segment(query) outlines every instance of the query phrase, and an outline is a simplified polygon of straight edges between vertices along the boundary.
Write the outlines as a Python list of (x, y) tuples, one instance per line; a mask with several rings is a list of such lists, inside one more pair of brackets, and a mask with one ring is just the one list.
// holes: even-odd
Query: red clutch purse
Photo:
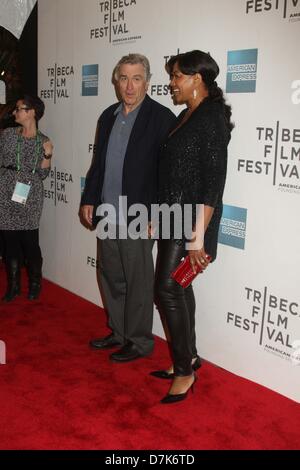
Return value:
[(175, 280), (177, 282), (184, 288), (188, 287), (196, 276), (201, 272), (204, 270), (198, 265), (195, 266), (196, 270), (196, 273), (193, 272), (190, 262), (190, 259), (188, 255), (183, 259), (185, 260), (181, 261), (177, 268), (171, 273), (171, 278)]

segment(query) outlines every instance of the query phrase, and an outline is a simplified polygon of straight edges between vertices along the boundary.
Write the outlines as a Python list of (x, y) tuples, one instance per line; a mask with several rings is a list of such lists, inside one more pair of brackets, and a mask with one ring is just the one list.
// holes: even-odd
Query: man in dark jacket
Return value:
[(126, 196), (128, 208), (135, 204), (142, 204), (150, 211), (151, 204), (156, 202), (157, 192), (157, 178), (159, 147), (167, 136), (175, 118), (170, 110), (150, 98), (147, 93), (151, 73), (148, 58), (139, 54), (129, 54), (120, 60), (114, 70), (114, 80), (120, 101), (106, 109), (99, 118), (95, 156), (87, 177), (81, 203), (81, 215), (85, 222), (91, 226), (98, 224), (96, 215), (104, 204), (113, 206), (119, 216), (113, 220), (107, 220), (116, 235), (105, 238), (98, 233), (98, 245), (100, 277), (104, 303), (108, 313), (109, 323), (112, 333), (104, 338), (98, 338), (90, 342), (91, 346), (98, 349), (105, 349), (120, 346), (122, 347), (110, 355), (111, 360), (118, 362), (127, 362), (148, 355), (152, 352), (154, 344), (152, 332), (153, 316), (153, 294), (154, 272), (152, 254), (153, 240), (141, 237), (136, 239), (119, 235), (123, 229), (127, 227), (127, 214), (124, 214), (124, 206), (119, 207), (120, 197)]

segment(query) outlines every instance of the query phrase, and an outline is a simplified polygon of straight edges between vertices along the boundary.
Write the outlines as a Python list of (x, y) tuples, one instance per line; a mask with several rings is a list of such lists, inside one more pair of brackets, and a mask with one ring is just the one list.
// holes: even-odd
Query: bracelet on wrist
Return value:
[(48, 154), (48, 155), (44, 153), (43, 156), (44, 159), (48, 160), (52, 158), (52, 154)]

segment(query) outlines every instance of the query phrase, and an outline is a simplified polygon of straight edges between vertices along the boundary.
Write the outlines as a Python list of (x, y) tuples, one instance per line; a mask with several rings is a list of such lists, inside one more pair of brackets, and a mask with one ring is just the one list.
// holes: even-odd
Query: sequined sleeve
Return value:
[(223, 117), (217, 114), (214, 119), (210, 120), (209, 125), (204, 131), (204, 138), (206, 137), (204, 168), (204, 186), (203, 190), (204, 198), (204, 204), (215, 208), (222, 198), (226, 178), (227, 156), (227, 151), (228, 137)]

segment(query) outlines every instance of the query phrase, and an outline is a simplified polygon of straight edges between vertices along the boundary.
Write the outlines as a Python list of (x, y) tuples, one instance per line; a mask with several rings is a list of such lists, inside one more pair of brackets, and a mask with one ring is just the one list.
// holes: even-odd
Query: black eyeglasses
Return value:
[(22, 110), (26, 110), (26, 111), (31, 109), (33, 108), (25, 107), (14, 107), (16, 108), (12, 111), (18, 112)]

